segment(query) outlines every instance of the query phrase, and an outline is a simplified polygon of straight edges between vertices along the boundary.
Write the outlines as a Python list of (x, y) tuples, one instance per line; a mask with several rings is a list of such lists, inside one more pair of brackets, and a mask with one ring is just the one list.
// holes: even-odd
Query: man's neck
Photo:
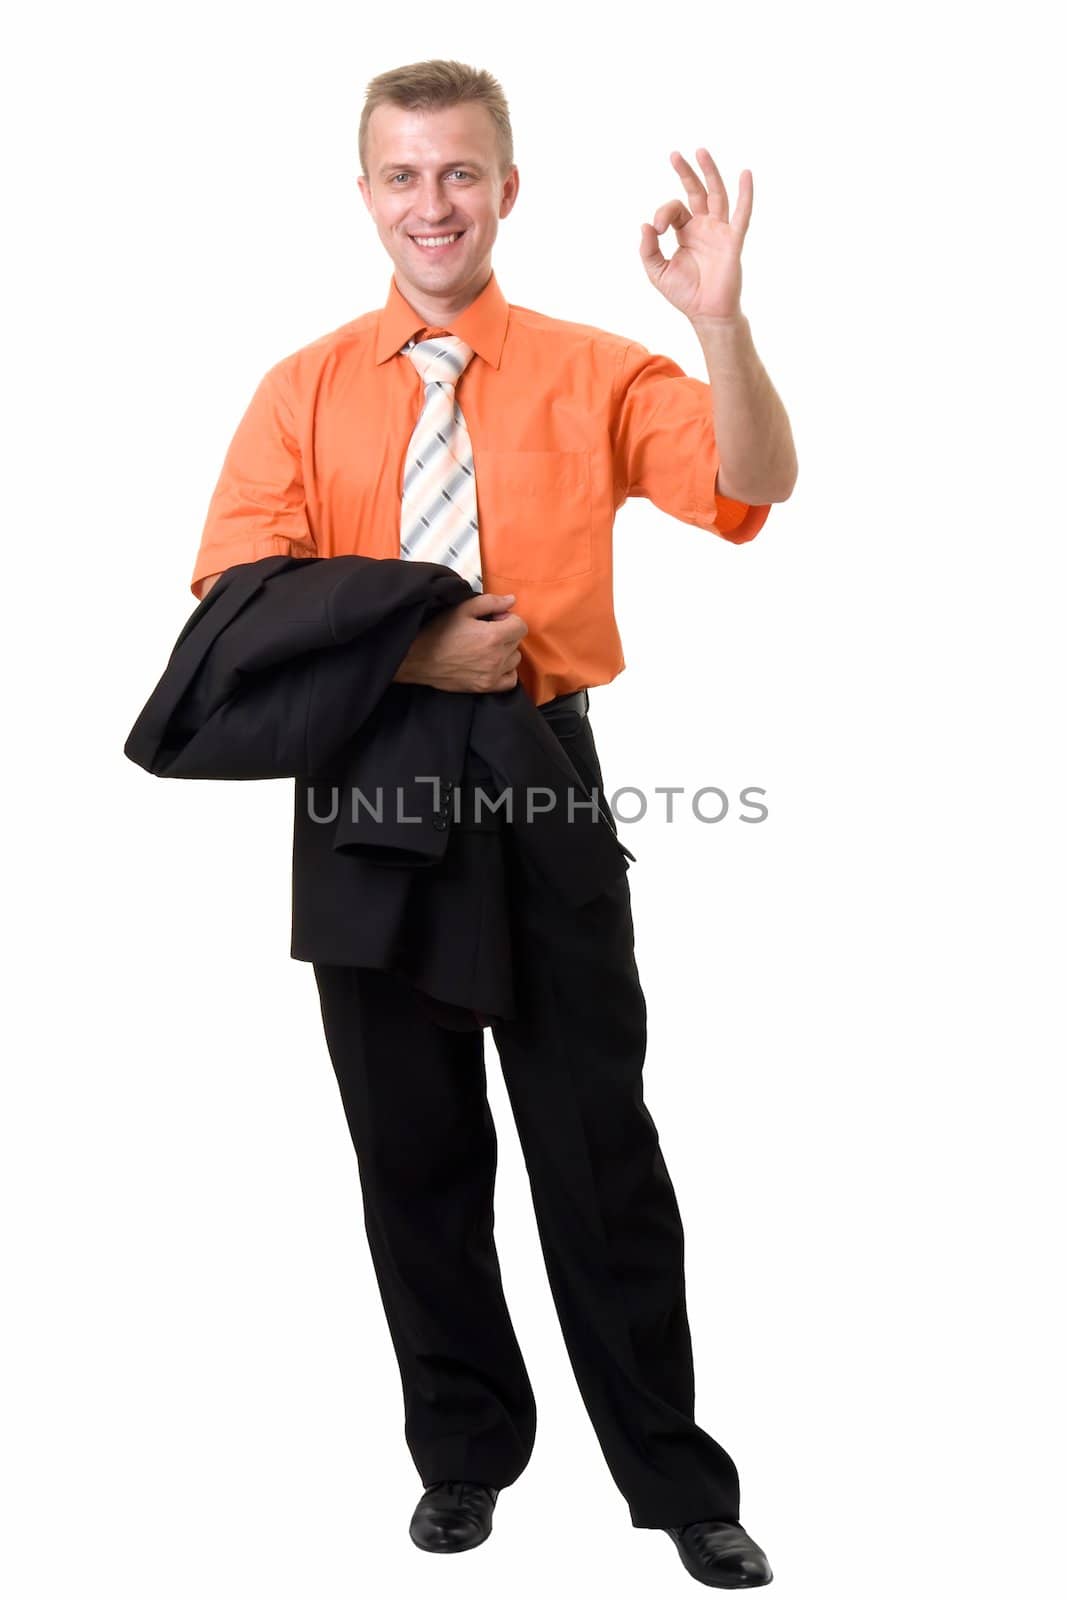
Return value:
[(465, 287), (461, 293), (450, 298), (427, 295), (407, 286), (398, 279), (397, 286), (407, 302), (424, 321), (428, 328), (446, 327), (475, 301), (487, 285), (492, 274), (491, 263), (481, 282), (474, 288)]

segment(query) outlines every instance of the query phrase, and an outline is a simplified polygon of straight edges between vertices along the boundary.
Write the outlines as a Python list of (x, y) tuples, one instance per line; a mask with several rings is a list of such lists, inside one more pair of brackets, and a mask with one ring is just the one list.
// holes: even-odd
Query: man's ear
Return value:
[(519, 185), (519, 171), (517, 166), (513, 165), (510, 172), (505, 180), (504, 191), (499, 212), (501, 218), (506, 217), (514, 207), (518, 195)]

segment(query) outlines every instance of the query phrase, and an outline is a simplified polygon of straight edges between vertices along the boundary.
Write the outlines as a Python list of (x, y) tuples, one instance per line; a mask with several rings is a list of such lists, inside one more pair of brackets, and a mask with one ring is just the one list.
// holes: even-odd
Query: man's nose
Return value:
[(436, 221), (449, 214), (452, 208), (451, 200), (439, 185), (428, 184), (425, 189), (421, 198), (419, 208), (421, 213), (427, 220)]

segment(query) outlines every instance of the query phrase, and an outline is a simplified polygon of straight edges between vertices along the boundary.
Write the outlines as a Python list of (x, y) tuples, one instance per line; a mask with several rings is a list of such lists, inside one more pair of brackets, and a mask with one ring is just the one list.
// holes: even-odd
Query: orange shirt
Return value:
[[(516, 595), (512, 607), (530, 628), (520, 643), (519, 679), (536, 704), (579, 688), (607, 684), (626, 666), (613, 609), (612, 538), (615, 513), (629, 496), (647, 497), (665, 513), (738, 544), (753, 539), (766, 520), (770, 505), (751, 506), (716, 494), (713, 488), (719, 464), (709, 386), (633, 340), (588, 325), (556, 319), (505, 301), (494, 272), (477, 298), (445, 328), (428, 329), (391, 280), (386, 306), (341, 326), (279, 361), (262, 378), (233, 436), (209, 508), (190, 586), (233, 565), (274, 554), (398, 558), (404, 458), (425, 395), (418, 374), (399, 348), (413, 335), (452, 332), (475, 351), (456, 389), (474, 453), (483, 589)], [(662, 547), (656, 551), (655, 569), (664, 580)]]

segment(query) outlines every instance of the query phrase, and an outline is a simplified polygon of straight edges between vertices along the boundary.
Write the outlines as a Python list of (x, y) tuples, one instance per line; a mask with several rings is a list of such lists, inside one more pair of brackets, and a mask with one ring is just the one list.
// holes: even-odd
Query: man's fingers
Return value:
[(678, 232), (692, 220), (692, 215), (680, 201), (674, 200), (665, 203), (655, 211), (652, 221), (652, 225), (656, 233), (660, 235), (667, 226), (673, 226)]
[[(713, 178), (717, 178), (721, 196), (713, 191), (713, 182), (709, 179), (707, 191), (692, 167), (678, 151), (672, 151), (671, 156), (672, 164), (681, 179), (694, 215), (707, 214), (709, 210), (709, 199), (716, 199), (724, 209), (724, 213), (729, 210), (725, 193), (718, 172), (713, 163)], [(699, 160), (704, 153), (711, 160), (709, 151), (697, 151)]]
[(667, 202), (656, 210), (651, 224), (642, 224), (640, 254), (647, 273), (654, 283), (669, 263), (660, 248), (660, 236), (668, 226), (673, 226), (677, 233), (692, 220), (691, 214), (679, 200)]
[(522, 618), (514, 613), (501, 619), (494, 631), (493, 639), (505, 645), (513, 640), (517, 641), (525, 636), (528, 631), (528, 626)]
[(658, 276), (659, 272), (666, 267), (667, 262), (660, 249), (659, 238), (652, 226), (648, 224), (642, 224), (640, 248), (641, 259), (650, 275)]
[(482, 592), (461, 603), (469, 615), (478, 616), (505, 610), (515, 598), (514, 594), (500, 595)]

